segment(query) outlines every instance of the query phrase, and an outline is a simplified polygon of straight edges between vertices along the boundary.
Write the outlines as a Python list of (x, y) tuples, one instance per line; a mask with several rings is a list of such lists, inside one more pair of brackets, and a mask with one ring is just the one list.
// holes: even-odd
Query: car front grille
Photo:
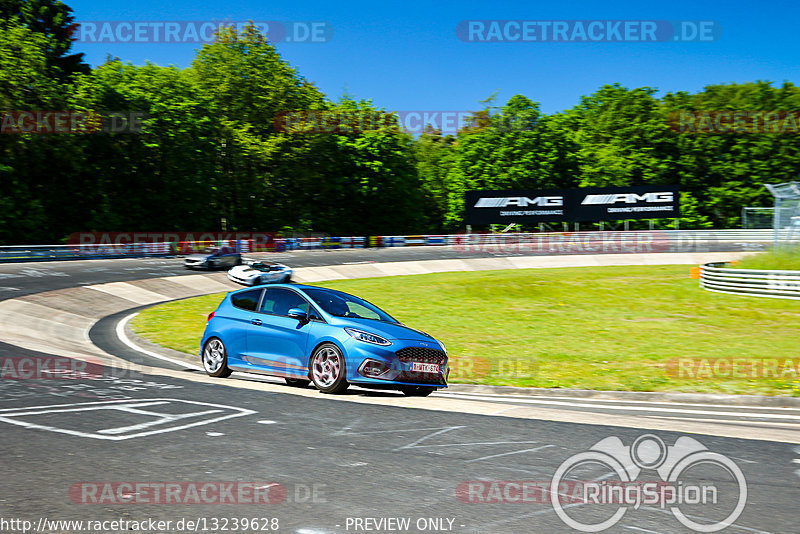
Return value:
[(429, 363), (434, 364), (443, 365), (445, 360), (445, 354), (441, 350), (419, 347), (407, 347), (397, 351), (396, 355), (399, 361), (406, 363), (411, 362)]
[(394, 379), (400, 382), (417, 383), (443, 385), (447, 385), (444, 378), (440, 373), (427, 373), (407, 371), (403, 371)]

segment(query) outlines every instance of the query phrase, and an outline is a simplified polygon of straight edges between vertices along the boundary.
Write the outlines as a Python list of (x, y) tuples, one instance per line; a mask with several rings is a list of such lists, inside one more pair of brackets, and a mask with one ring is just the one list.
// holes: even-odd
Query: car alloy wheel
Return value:
[(204, 368), (209, 376), (227, 378), (232, 372), (227, 366), (227, 356), (225, 347), (222, 341), (217, 338), (210, 338), (204, 347), (202, 360)]
[(325, 393), (338, 393), (346, 390), (349, 385), (345, 378), (346, 374), (346, 366), (343, 355), (337, 346), (331, 343), (324, 343), (315, 351), (311, 358), (311, 377), (316, 387), (321, 391)]

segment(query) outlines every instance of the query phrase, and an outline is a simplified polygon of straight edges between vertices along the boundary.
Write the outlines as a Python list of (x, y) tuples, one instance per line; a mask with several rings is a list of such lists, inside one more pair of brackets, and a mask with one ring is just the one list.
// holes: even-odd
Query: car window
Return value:
[(304, 292), (309, 295), (311, 299), (325, 311), (333, 316), (372, 319), (396, 324), (400, 324), (398, 321), (376, 306), (363, 299), (338, 291), (320, 288), (304, 288)]
[(372, 310), (356, 302), (347, 302), (347, 306), (349, 311), (349, 317), (354, 315), (360, 318), (364, 318), (371, 319), (380, 320), (379, 314)]
[(262, 291), (261, 289), (257, 289), (234, 294), (231, 298), (231, 302), (235, 307), (250, 311), (255, 311), (257, 308), (259, 299)]
[(307, 312), (309, 307), (308, 302), (295, 292), (287, 289), (279, 288), (268, 288), (260, 310), (263, 313), (268, 313), (278, 315), (288, 315), (288, 311), (293, 308), (298, 308)]

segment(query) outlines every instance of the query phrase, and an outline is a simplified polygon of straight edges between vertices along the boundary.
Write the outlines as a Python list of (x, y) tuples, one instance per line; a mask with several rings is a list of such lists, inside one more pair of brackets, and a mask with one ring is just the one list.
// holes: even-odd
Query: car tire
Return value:
[(426, 397), (430, 395), (436, 388), (432, 387), (416, 386), (410, 386), (399, 389), (403, 394), (408, 397)]
[(311, 381), (303, 379), (289, 378), (285, 378), (286, 384), (293, 387), (302, 388), (307, 388), (311, 382)]
[(290, 283), (291, 281), (291, 275), (286, 275), (282, 280), (281, 284), (282, 283)]
[(321, 392), (333, 394), (345, 391), (350, 386), (346, 379), (346, 365), (344, 357), (340, 349), (334, 343), (322, 343), (314, 352), (311, 357), (309, 362), (310, 376), (314, 384)]
[(208, 375), (214, 377), (225, 378), (231, 375), (232, 371), (227, 365), (227, 352), (223, 342), (218, 338), (212, 336), (206, 343), (203, 349), (202, 361), (204, 369)]

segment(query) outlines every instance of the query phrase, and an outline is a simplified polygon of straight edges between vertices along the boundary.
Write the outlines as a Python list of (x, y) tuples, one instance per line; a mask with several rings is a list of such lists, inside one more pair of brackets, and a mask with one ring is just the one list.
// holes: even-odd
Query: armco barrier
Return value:
[(743, 269), (725, 267), (726, 263), (708, 263), (700, 266), (700, 287), (710, 291), (751, 296), (790, 299), (800, 300), (800, 271), (780, 270), (765, 270)]
[[(265, 242), (251, 240), (233, 241), (182, 241), (178, 243), (140, 243), (32, 246), (0, 246), (0, 262), (133, 257), (185, 254), (205, 249), (209, 246), (237, 246), (241, 252), (278, 252), (300, 250), (376, 247), (434, 246), (450, 245), (465, 251), (526, 252), (536, 254), (563, 254), (616, 252), (641, 252), (738, 251), (763, 249), (773, 240), (773, 231), (768, 229), (746, 230), (691, 230), (546, 232), (535, 233), (375, 236), (279, 238)], [(716, 249), (704, 247), (709, 244), (716, 245)]]

